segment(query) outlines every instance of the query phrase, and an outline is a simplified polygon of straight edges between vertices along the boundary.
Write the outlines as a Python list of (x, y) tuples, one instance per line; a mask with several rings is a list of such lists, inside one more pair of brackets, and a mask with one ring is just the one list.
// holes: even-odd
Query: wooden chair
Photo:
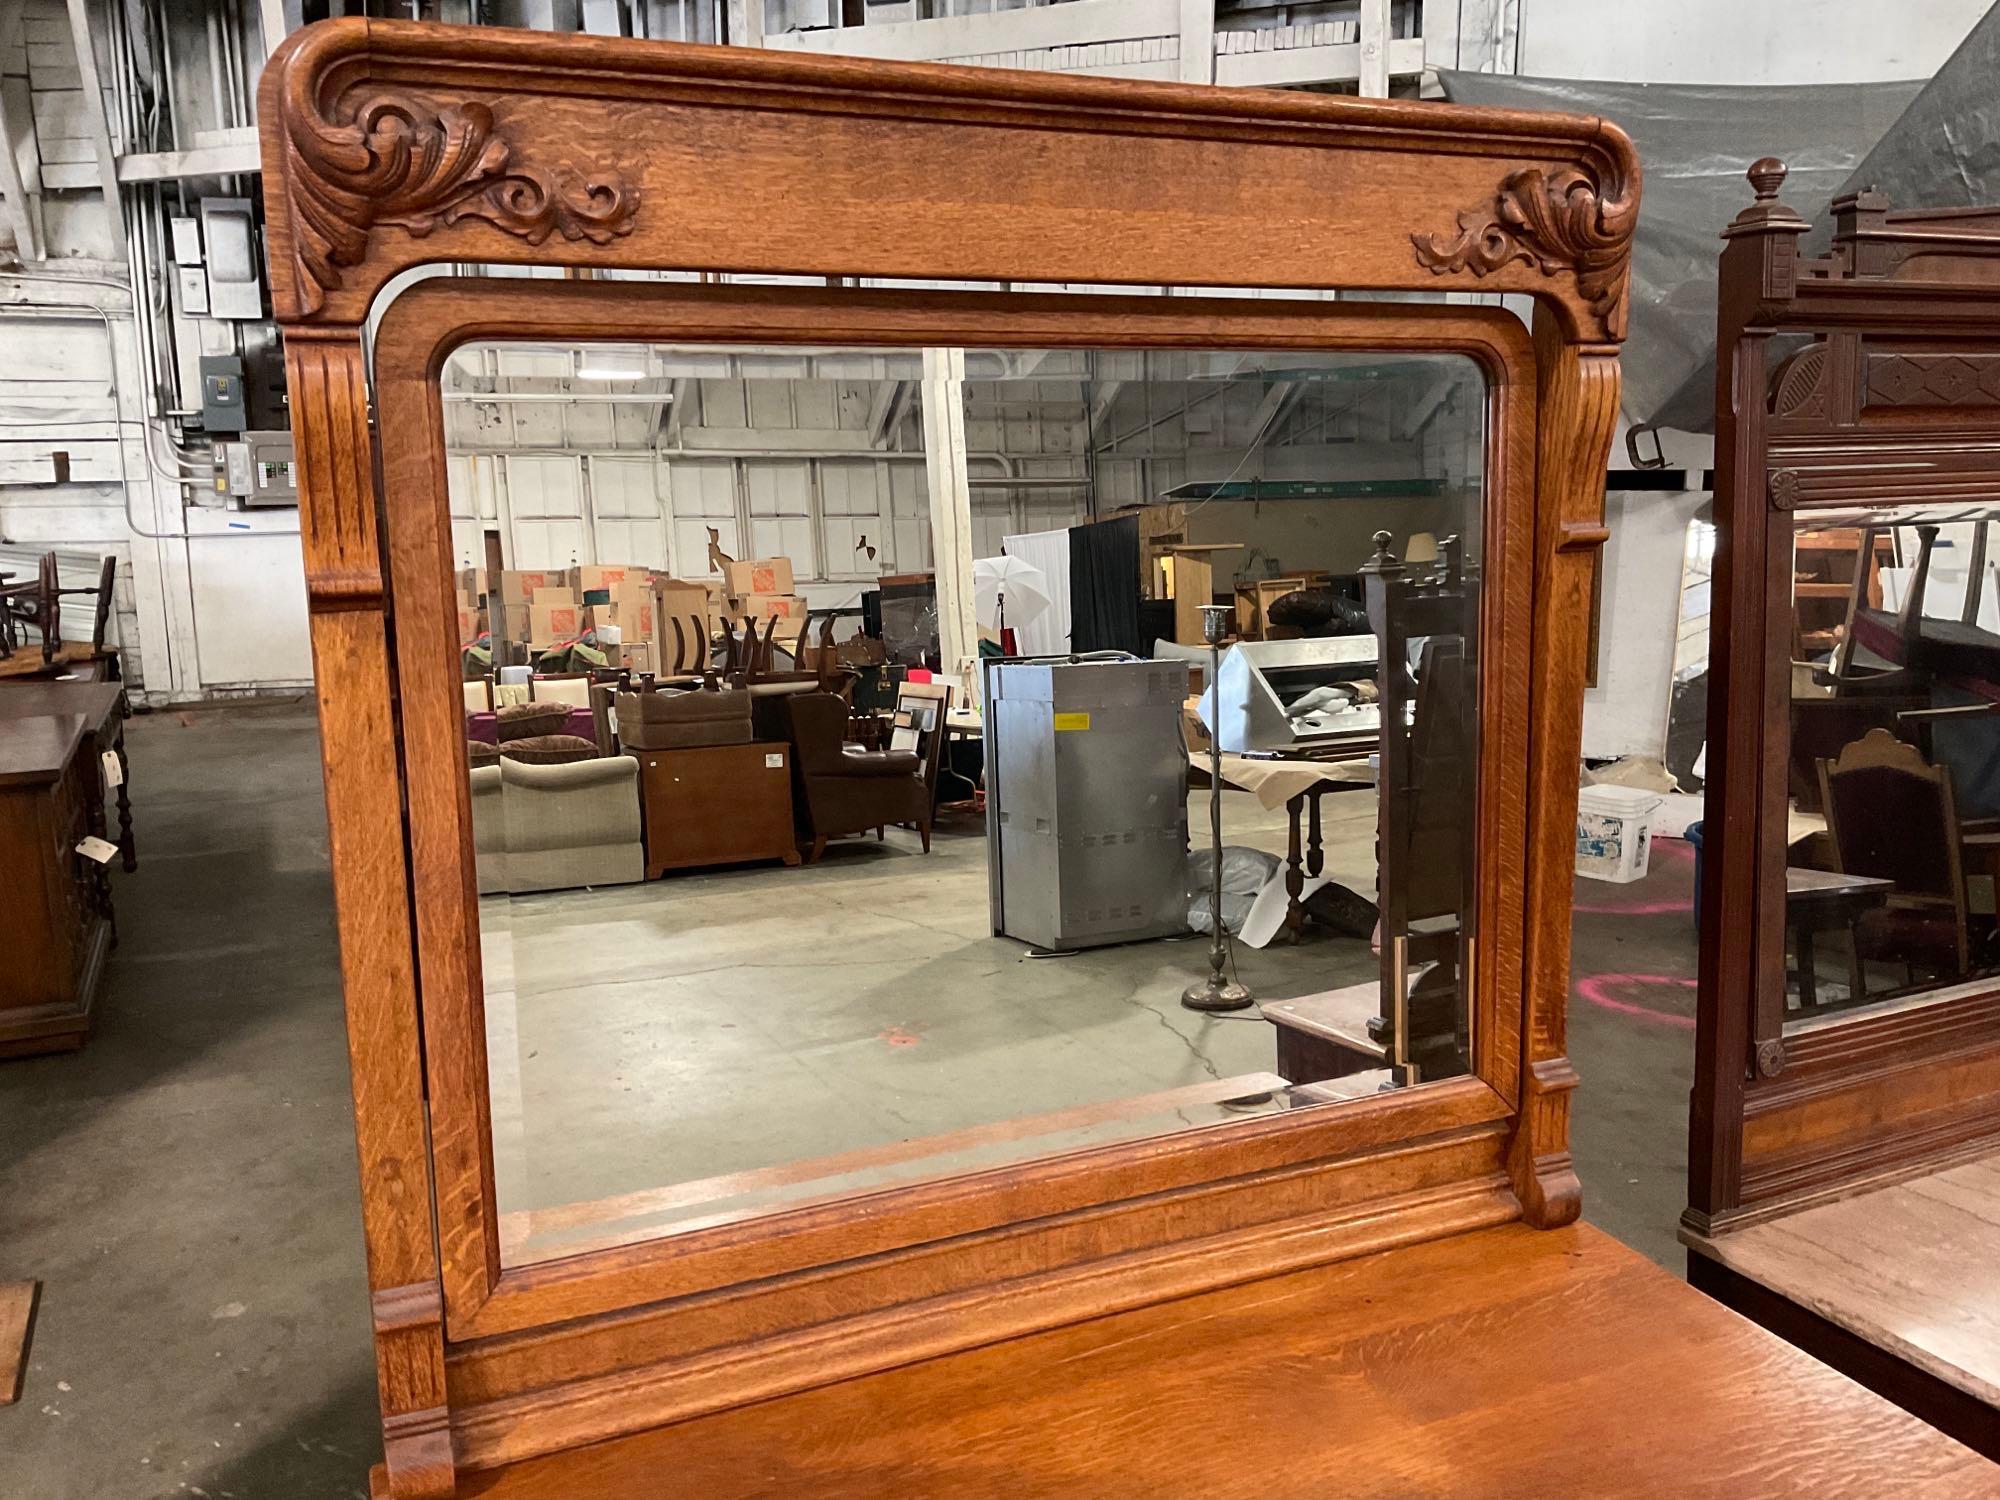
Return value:
[[(926, 806), (935, 811), (940, 764), (947, 737), (947, 720), (952, 694), (951, 687), (942, 683), (913, 683), (905, 681), (897, 687), (894, 727), (891, 732), (890, 748), (912, 748), (920, 755), (927, 792)], [(916, 741), (907, 745), (902, 743), (906, 714), (913, 722), (906, 727), (916, 729)]]
[(95, 600), (89, 660), (103, 657), (115, 592), (117, 558), (107, 555), (101, 559), (97, 583), (88, 587), (63, 587), (60, 582), (58, 558), (54, 550), (41, 555), (34, 580), (0, 586), (0, 659), (7, 658), (23, 643), (19, 627), (32, 627), (39, 637), (43, 662), (52, 664), (63, 645), (61, 630), (61, 602), (64, 597), (90, 595)]
[(1915, 664), (1919, 659), (1924, 600), (1930, 564), (1939, 528), (1935, 525), (1918, 526), (1919, 554), (1902, 602), (1893, 620), (1895, 642), (1877, 642), (1890, 648), (1884, 657), (1892, 663), (1888, 668), (1855, 667), (1854, 658), (1861, 626), (1881, 614), (1867, 608), (1867, 590), (1878, 527), (1864, 527), (1843, 630), (1823, 678), (1838, 696), (1857, 694), (1907, 693), (1921, 681)]
[(712, 648), (706, 619), (694, 614), (675, 614), (663, 622), (671, 632), (673, 644), (672, 660), (660, 664), (660, 677), (700, 676), (713, 673)]
[(1861, 958), (1903, 963), (1912, 984), (1919, 964), (1942, 979), (1956, 978), (1970, 968), (1969, 916), (1958, 818), (1949, 768), (1931, 765), (1916, 748), (1883, 729), (1874, 729), (1845, 747), (1836, 759), (1818, 761), (1818, 775), (1836, 871), (1893, 880), (1896, 889), (1882, 908), (1864, 915), (1854, 924), (1855, 942)]
[(595, 675), (587, 671), (565, 673), (535, 674), (530, 679), (531, 701), (563, 703), (573, 707), (591, 707), (590, 687)]
[(733, 685), (741, 686), (750, 674), (768, 674), (771, 670), (772, 641), (777, 621), (769, 620), (760, 638), (759, 622), (754, 619), (744, 619), (740, 636), (733, 626), (725, 632), (725, 653), (722, 671)]

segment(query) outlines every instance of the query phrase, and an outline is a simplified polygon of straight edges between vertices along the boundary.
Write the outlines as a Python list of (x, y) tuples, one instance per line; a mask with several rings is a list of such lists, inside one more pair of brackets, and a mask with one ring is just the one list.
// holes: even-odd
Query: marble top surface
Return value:
[(1688, 1237), (1694, 1249), (1990, 1405), (2000, 1406), (2000, 1152), (1707, 1239)]

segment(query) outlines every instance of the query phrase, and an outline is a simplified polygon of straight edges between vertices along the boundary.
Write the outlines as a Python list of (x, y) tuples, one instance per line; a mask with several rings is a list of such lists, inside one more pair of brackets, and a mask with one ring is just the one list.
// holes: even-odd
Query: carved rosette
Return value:
[(1466, 271), (1481, 278), (1517, 261), (1536, 266), (1546, 276), (1573, 270), (1581, 292), (1612, 338), (1625, 333), (1631, 239), (1637, 216), (1637, 199), (1617, 183), (1603, 184), (1579, 167), (1568, 166), (1551, 173), (1537, 168), (1517, 171), (1505, 178), (1491, 207), (1460, 212), (1457, 236), (1413, 234), (1417, 261), (1437, 275)]
[(294, 270), (301, 312), (310, 316), (342, 281), (344, 271), (361, 263), (371, 230), (390, 225), (420, 237), (472, 217), (537, 246), (553, 233), (602, 245), (633, 230), (639, 199), (637, 188), (564, 165), (548, 167), (519, 163), (487, 104), (474, 101), (436, 102), (412, 93), (377, 92), (340, 103), (340, 118), (330, 120), (314, 109), (288, 108), (285, 121), (285, 187), (292, 213)]

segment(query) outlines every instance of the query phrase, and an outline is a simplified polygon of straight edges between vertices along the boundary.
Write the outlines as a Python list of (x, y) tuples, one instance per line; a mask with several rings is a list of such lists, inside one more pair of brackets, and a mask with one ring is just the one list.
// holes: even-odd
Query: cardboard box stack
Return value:
[(488, 628), (487, 581), (485, 570), (476, 568), (458, 570), (455, 581), (458, 622), (458, 638), (461, 648), (470, 645)]
[(726, 619), (734, 620), (802, 619), (807, 611), (806, 600), (796, 595), (793, 568), (787, 557), (727, 562), (722, 569)]
[(566, 574), (561, 570), (508, 570), (501, 573), (498, 599), (499, 615), (494, 621), (494, 633), (499, 638), (526, 646), (532, 633), (531, 610), (536, 589), (566, 587)]
[(464, 570), (459, 579), (461, 610), (477, 609), (483, 598), (494, 635), (532, 654), (611, 625), (619, 631), (619, 664), (638, 671), (672, 670), (675, 645), (672, 622), (679, 619), (684, 639), (710, 637), (746, 619), (803, 621), (808, 602), (796, 594), (791, 560), (781, 557), (725, 563), (721, 579), (681, 580), (640, 566), (595, 564), (556, 570), (508, 570), (499, 575), (497, 592), (486, 594), (484, 570)]
[(655, 591), (658, 578), (647, 568), (592, 565), (571, 569), (571, 583), (582, 608), (581, 630), (597, 633), (601, 647), (608, 628), (615, 629), (619, 637), (618, 664), (634, 671), (655, 671), (660, 660), (660, 613)]

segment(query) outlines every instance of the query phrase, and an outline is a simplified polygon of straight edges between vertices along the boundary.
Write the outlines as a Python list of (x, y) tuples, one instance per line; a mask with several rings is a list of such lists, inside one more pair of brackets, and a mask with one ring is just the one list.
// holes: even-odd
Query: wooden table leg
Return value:
[(1849, 948), (1850, 1003), (1858, 1003), (1865, 1000), (1867, 986), (1865, 964), (1860, 949), (1856, 924), (1850, 923), (1848, 928)]
[(136, 870), (137, 864), (129, 797), (129, 765), (122, 726), (114, 743), (114, 751), (120, 770), (120, 780), (116, 792), (116, 800), (119, 834), (118, 842), (122, 853), (122, 869), (128, 873)]
[[(112, 947), (117, 945), (117, 930), (109, 880), (105, 865), (91, 860), (90, 876), (98, 907), (104, 916), (110, 931)], [(96, 796), (89, 801), (85, 824), (87, 832), (96, 838), (105, 839), (109, 831), (101, 785)], [(101, 768), (95, 764), (94, 759), (90, 770), (101, 778)]]
[(1307, 794), (1301, 793), (1288, 800), (1288, 849), (1285, 874), (1285, 885), (1288, 897), (1285, 926), (1288, 941), (1295, 944), (1302, 940), (1305, 913), (1301, 901), (1305, 877), (1302, 868), (1301, 838), (1301, 810)]
[(1321, 797), (1324, 789), (1315, 787), (1306, 794), (1309, 800), (1309, 839), (1305, 866), (1307, 874), (1315, 878), (1321, 876), (1324, 866), (1324, 858), (1321, 825)]
[(1801, 1009), (1815, 1009), (1819, 1004), (1816, 979), (1816, 959), (1813, 924), (1809, 919), (1801, 917), (1795, 926)]

